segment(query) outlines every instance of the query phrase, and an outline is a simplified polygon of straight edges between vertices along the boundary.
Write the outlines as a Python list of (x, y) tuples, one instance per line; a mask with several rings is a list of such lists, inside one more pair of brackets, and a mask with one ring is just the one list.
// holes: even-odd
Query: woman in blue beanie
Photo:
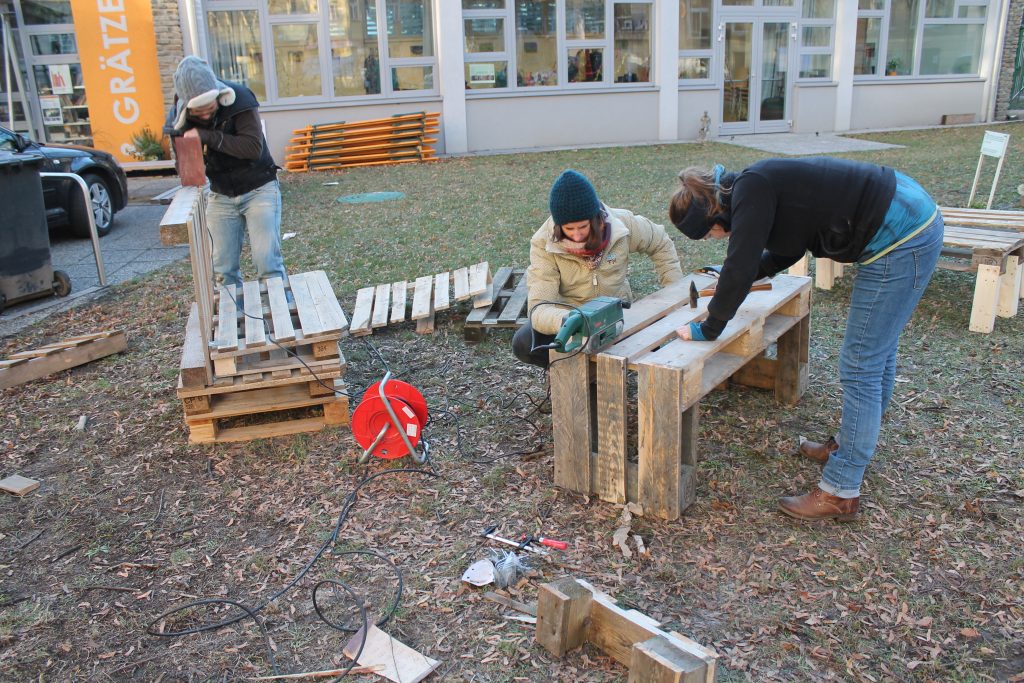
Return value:
[(797, 262), (806, 252), (840, 262), (860, 264), (854, 282), (839, 368), (844, 399), (839, 434), (823, 443), (805, 442), (800, 449), (802, 455), (824, 466), (820, 484), (806, 495), (781, 498), (780, 511), (799, 520), (854, 519), (858, 514), (860, 490), (867, 466), (875, 453), (883, 414), (893, 393), (898, 341), (935, 269), (943, 243), (943, 220), (935, 202), (915, 180), (890, 168), (843, 159), (822, 157), (762, 160), (738, 173), (728, 173), (719, 165), (712, 171), (690, 167), (679, 174), (681, 184), (668, 207), (673, 224), (691, 239), (728, 239), (729, 243), (714, 296), (708, 306), (708, 319), (680, 329), (680, 337), (701, 341), (716, 339), (730, 321), (757, 278), (772, 276)]
[(632, 301), (632, 293), (627, 279), (629, 254), (636, 252), (647, 254), (652, 259), (660, 284), (664, 286), (681, 278), (682, 272), (674, 245), (662, 226), (626, 210), (607, 207), (599, 199), (593, 186), (586, 177), (571, 168), (561, 173), (552, 186), (549, 198), (550, 216), (531, 239), (530, 264), (527, 273), (530, 320), (515, 333), (512, 342), (513, 353), (521, 361), (546, 368), (550, 351), (537, 348), (552, 342), (571, 306), (579, 306), (598, 296), (610, 296)]

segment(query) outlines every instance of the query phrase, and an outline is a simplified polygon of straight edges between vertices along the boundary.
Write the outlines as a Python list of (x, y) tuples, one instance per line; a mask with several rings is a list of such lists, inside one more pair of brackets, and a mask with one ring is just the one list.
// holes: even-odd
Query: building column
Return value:
[(662, 141), (678, 140), (679, 97), (678, 76), (679, 33), (679, 0), (659, 0), (654, 3), (656, 33), (655, 40), (655, 81), (658, 87), (658, 139)]
[(839, 2), (837, 6), (836, 28), (833, 79), (837, 82), (834, 127), (835, 132), (849, 131), (851, 127), (857, 28), (857, 2)]
[(461, 154), (468, 151), (463, 44), (462, 3), (448, 0), (436, 0), (435, 5), (438, 29), (437, 35), (441, 37), (438, 43), (439, 88), (442, 98), (442, 111), (441, 122), (443, 127), (445, 154)]

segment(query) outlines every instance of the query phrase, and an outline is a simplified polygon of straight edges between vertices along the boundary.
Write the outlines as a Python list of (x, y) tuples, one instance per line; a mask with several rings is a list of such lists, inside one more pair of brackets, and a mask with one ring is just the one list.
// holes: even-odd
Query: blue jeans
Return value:
[(866, 467), (874, 455), (880, 431), (881, 419), (893, 393), (899, 337), (917, 305), (935, 269), (943, 243), (943, 222), (940, 214), (934, 221), (908, 241), (870, 264), (859, 267), (854, 281), (846, 330), (839, 361), (840, 380), (843, 392), (843, 407), (841, 425), (838, 437), (839, 449), (831, 455), (824, 469), (819, 487), (827, 493), (845, 498), (859, 497)]
[(218, 284), (242, 285), (240, 258), (244, 237), (248, 233), (253, 261), (260, 279), (266, 279), (277, 276), (287, 279), (281, 248), (280, 222), (281, 218), (281, 197), (278, 180), (274, 180), (247, 193), (234, 197), (208, 191), (206, 215), (207, 223), (211, 235), (213, 268)]

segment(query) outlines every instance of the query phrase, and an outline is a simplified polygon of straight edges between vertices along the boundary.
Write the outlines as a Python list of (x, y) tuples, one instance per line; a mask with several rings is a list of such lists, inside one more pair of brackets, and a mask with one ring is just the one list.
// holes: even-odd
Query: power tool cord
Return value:
[[(276, 600), (290, 590), (303, 578), (326, 551), (335, 544), (341, 529), (355, 504), (359, 491), (367, 484), (380, 476), (404, 473), (417, 474), (437, 478), (441, 476), (433, 471), (411, 468), (402, 468), (382, 471), (372, 475), (365, 476), (346, 497), (332, 533), (314, 554), (312, 558), (289, 583), (255, 607), (250, 608), (236, 601), (220, 598), (211, 598), (190, 602), (162, 613), (150, 622), (146, 629), (148, 635), (166, 638), (195, 634), (218, 629), (238, 622), (249, 616), (256, 622), (264, 636), (268, 653), (275, 675), (279, 675), (268, 635), (264, 624), (259, 618), (259, 613)], [(242, 610), (243, 614), (211, 624), (207, 624), (173, 631), (160, 631), (155, 627), (164, 620), (172, 616), (194, 608), (211, 604), (225, 604), (237, 607)], [(403, 586), (400, 569), (388, 557), (373, 551), (347, 551), (338, 555), (363, 554), (372, 555), (385, 560), (393, 566), (398, 578), (398, 586), (394, 602), (377, 626), (384, 623), (397, 611)], [(364, 630), (369, 627), (363, 602), (353, 590), (341, 581), (328, 580), (345, 589), (359, 608)], [(323, 580), (314, 587), (314, 608), (318, 616), (331, 627), (350, 633), (353, 629), (338, 626), (324, 616), (316, 600), (316, 593)], [(353, 668), (362, 650), (362, 645), (351, 665), (335, 680), (339, 680)]]

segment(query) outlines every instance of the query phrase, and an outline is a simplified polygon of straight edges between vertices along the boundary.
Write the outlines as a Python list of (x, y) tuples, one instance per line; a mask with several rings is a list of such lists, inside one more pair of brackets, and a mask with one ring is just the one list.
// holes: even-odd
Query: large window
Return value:
[(803, 0), (802, 15), (799, 36), (799, 78), (830, 79), (832, 74), (833, 37), (835, 13), (835, 0)]
[(690, 81), (705, 81), (711, 79), (711, 63), (713, 55), (713, 0), (680, 0), (678, 79)]
[(389, 97), (408, 92), (435, 92), (434, 25), (430, 0), (210, 0), (207, 4), (206, 36), (211, 64), (220, 77), (246, 85), (264, 102), (379, 96)]
[(652, 3), (609, 0), (462, 0), (465, 60), (465, 83), (468, 90), (501, 89), (541, 90), (554, 87), (583, 88), (624, 83), (643, 83), (651, 81), (651, 35)]
[(859, 0), (855, 74), (862, 76), (938, 76), (978, 74), (986, 18), (989, 8), (989, 0)]

